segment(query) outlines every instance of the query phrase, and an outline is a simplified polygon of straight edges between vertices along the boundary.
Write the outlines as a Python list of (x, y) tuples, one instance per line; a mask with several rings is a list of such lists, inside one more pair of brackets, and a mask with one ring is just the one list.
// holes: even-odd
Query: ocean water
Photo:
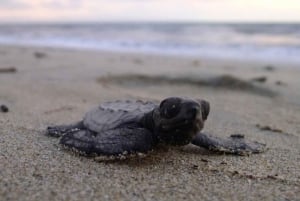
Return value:
[(81, 49), (91, 49), (115, 51), (135, 52), (192, 56), (197, 56), (215, 58), (223, 58), (247, 60), (257, 60), (269, 62), (283, 62), (300, 63), (300, 24), (207, 24), (185, 23), (164, 23), (160, 24), (142, 23), (123, 24), (111, 23), (103, 24), (32, 24), (22, 25), (18, 24), (0, 25), (0, 44), (15, 44), (45, 46), (56, 47), (67, 47)]

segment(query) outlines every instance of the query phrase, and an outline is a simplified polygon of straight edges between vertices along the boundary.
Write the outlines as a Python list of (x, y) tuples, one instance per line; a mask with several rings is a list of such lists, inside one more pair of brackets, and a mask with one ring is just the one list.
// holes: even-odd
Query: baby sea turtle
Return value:
[(214, 151), (241, 155), (253, 153), (259, 153), (265, 151), (265, 144), (245, 140), (243, 135), (236, 134), (226, 139), (211, 136), (200, 132), (204, 125), (204, 123), (208, 116), (210, 110), (210, 106), (208, 102), (204, 100), (197, 100), (175, 97), (164, 99), (159, 105), (153, 102), (145, 102), (140, 100), (134, 101), (129, 100), (121, 101), (107, 102), (86, 113), (82, 121), (71, 125), (48, 127), (47, 132), (50, 136), (57, 137), (61, 137), (60, 143), (66, 147), (74, 149), (87, 155), (120, 156), (125, 154), (144, 153), (155, 148), (158, 144), (175, 145), (186, 145), (190, 143)]

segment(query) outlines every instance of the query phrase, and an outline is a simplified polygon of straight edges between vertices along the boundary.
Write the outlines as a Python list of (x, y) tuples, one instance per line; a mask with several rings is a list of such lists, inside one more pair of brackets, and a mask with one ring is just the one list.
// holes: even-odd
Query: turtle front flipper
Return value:
[(62, 136), (60, 143), (66, 147), (73, 149), (78, 152), (87, 155), (94, 155), (115, 156), (124, 155), (134, 153), (144, 153), (152, 149), (154, 142), (151, 132), (146, 129), (142, 128), (127, 128), (120, 128), (104, 131), (100, 133), (97, 133), (87, 129), (77, 131), (68, 133)]
[(238, 134), (232, 135), (228, 138), (225, 138), (225, 139), (217, 137), (202, 133), (198, 133), (194, 139), (192, 140), (192, 144), (202, 147), (203, 147), (212, 151), (238, 155), (244, 155), (260, 153), (265, 151), (266, 150), (266, 146), (265, 144), (253, 141), (246, 140), (243, 135)]
[(51, 126), (50, 125), (47, 129), (47, 135), (54, 137), (60, 137), (69, 132), (71, 132), (83, 129), (85, 128), (82, 121), (76, 123), (68, 125)]

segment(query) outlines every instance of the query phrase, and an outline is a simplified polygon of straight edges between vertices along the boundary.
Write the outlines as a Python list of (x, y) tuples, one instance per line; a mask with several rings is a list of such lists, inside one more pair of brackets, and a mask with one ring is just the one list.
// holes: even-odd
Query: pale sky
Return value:
[(84, 0), (0, 0), (0, 22), (16, 22), (39, 21), (58, 21), (62, 22), (75, 21), (138, 21), (190, 21), (201, 22), (205, 21), (238, 22), (242, 21), (271, 22), (300, 22), (300, 0)]

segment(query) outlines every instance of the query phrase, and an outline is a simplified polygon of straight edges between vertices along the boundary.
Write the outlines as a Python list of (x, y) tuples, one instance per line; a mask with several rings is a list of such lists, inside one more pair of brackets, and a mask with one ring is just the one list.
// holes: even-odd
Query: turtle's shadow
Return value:
[(204, 148), (199, 147), (195, 145), (190, 144), (182, 147), (179, 147), (177, 148), (178, 152), (183, 153), (188, 155), (189, 154), (193, 155), (206, 156), (214, 156), (227, 155), (222, 152), (216, 152), (208, 150)]
[(64, 147), (59, 146), (60, 149), (66, 154), (70, 154), (81, 159), (84, 159), (93, 160), (98, 163), (109, 164), (127, 165), (135, 167), (140, 166), (154, 164), (159, 163), (166, 158), (166, 154), (167, 156), (170, 148), (166, 146), (159, 146), (155, 148), (155, 150), (150, 151), (146, 154), (141, 155), (137, 154), (133, 154), (126, 157), (119, 157), (117, 156), (113, 157), (107, 156), (87, 155), (81, 152), (76, 151), (76, 150)]
[(169, 150), (170, 148), (166, 146), (157, 146), (156, 149), (149, 152), (143, 156), (133, 155), (133, 156), (122, 159), (118, 159), (106, 160), (97, 160), (95, 157), (94, 159), (96, 162), (109, 164), (128, 165), (126, 166), (136, 167), (147, 166), (160, 163), (169, 155)]
[(193, 145), (189, 145), (181, 147), (173, 147), (161, 145), (161, 146), (156, 147), (156, 149), (150, 152), (145, 156), (143, 157), (139, 157), (137, 156), (128, 158), (121, 160), (120, 159), (100, 161), (94, 160), (97, 162), (109, 164), (113, 164), (124, 165), (134, 167), (150, 166), (151, 165), (164, 163), (168, 165), (170, 161), (178, 160), (178, 159), (183, 157), (185, 158), (189, 156), (195, 155), (199, 156), (199, 161), (203, 156), (207, 157), (214, 156), (221, 156), (225, 153), (213, 152)]
[[(118, 157), (114, 158), (104, 157), (104, 158), (97, 156), (89, 156), (79, 153), (75, 153), (76, 157), (85, 158), (89, 158), (87, 159), (93, 160), (98, 163), (124, 165), (132, 167), (140, 167), (147, 166), (164, 163), (167, 164), (171, 161), (178, 160), (178, 158), (186, 157), (195, 155), (199, 156), (199, 159), (204, 156), (206, 157), (213, 156), (219, 156), (224, 155), (224, 153), (214, 152), (207, 150), (203, 148), (192, 145), (188, 145), (181, 147), (175, 147), (163, 145), (159, 145), (153, 150), (149, 152), (142, 157), (136, 154), (129, 157), (119, 158)], [(68, 154), (72, 153), (74, 154), (73, 150), (65, 149), (64, 148), (64, 152)]]

